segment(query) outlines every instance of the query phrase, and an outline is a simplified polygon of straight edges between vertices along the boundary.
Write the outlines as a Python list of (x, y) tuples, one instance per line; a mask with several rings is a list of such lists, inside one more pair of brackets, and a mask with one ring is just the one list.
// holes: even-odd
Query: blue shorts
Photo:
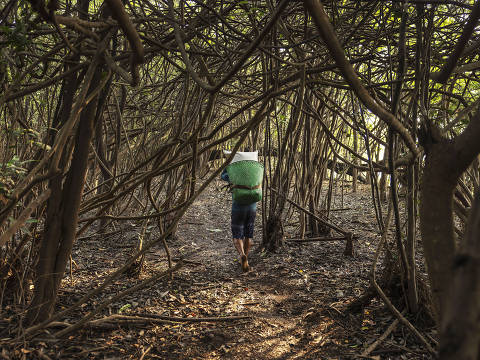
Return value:
[(243, 206), (235, 204), (237, 206), (232, 206), (231, 221), (232, 236), (234, 239), (253, 238), (254, 230), (254, 226), (256, 215), (256, 206), (246, 205), (248, 206)]

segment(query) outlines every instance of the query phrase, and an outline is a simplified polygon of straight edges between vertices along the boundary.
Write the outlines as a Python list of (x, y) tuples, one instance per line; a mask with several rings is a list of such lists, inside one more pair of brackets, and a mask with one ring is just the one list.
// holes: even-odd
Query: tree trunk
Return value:
[(452, 276), (451, 271), (455, 249), (453, 219), (453, 193), (457, 180), (450, 165), (454, 159), (451, 158), (453, 153), (452, 144), (445, 141), (432, 145), (427, 154), (423, 176), (421, 190), (420, 212), (422, 240), (430, 281), (434, 304), (433, 305), (436, 316), (439, 316), (444, 304), (447, 294), (447, 287), (451, 282)]
[[(353, 167), (352, 172), (352, 192), (355, 193), (357, 192), (357, 183), (358, 171), (356, 167)], [(358, 138), (357, 131), (353, 129), (353, 140), (354, 152), (357, 153), (358, 151)], [(353, 157), (353, 164), (357, 166), (358, 161), (357, 157)]]
[[(64, 184), (59, 176), (50, 182), (50, 187), (52, 191), (52, 196), (49, 201), (47, 211), (46, 230), (40, 246), (36, 277), (34, 284), (34, 295), (29, 307), (27, 322), (31, 324), (40, 322), (48, 318), (53, 312), (58, 290), (68, 262), (75, 237), (78, 218), (78, 213), (84, 185), (91, 139), (92, 139), (97, 101), (93, 99), (82, 111), (75, 139), (75, 145), (71, 162)], [(95, 72), (89, 87), (89, 93), (99, 85), (101, 77), (101, 70), (99, 67)]]
[[(379, 185), (380, 199), (383, 203), (387, 201), (387, 184), (386, 186), (387, 180), (387, 172), (382, 170)], [(383, 160), (382, 158), (381, 163), (386, 164), (389, 156), (388, 149), (389, 148), (385, 146)]]
[(462, 174), (480, 152), (480, 144), (478, 140), (480, 133), (480, 110), (475, 115), (463, 132), (453, 140), (447, 140), (441, 136), (438, 129), (431, 125), (429, 131), (424, 131), (419, 137), (425, 149), (426, 157), (421, 189), (420, 214), (420, 226), (425, 257), (432, 291), (434, 306), (438, 323), (442, 323), (442, 316), (448, 296), (453, 277), (452, 272), (453, 260), (455, 253), (455, 245), (453, 211), (453, 196), (458, 180)]
[(453, 285), (446, 300), (445, 309), (440, 331), (440, 343), (439, 356), (440, 360), (478, 360), (480, 340), (480, 324), (478, 320), (480, 316), (480, 206), (479, 195), (477, 191), (475, 201), (471, 211), (469, 223), (465, 236), (465, 245), (461, 255), (457, 257), (454, 266)]

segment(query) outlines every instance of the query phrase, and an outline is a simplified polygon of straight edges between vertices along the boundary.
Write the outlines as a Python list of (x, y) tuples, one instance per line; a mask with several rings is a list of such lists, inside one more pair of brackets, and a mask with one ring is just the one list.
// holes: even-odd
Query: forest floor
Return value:
[[(255, 244), (249, 257), (252, 270), (244, 275), (230, 237), (230, 195), (221, 190), (219, 180), (200, 196), (181, 221), (176, 239), (168, 241), (173, 260), (183, 258), (188, 260), (174, 275), (173, 281), (163, 278), (152, 286), (134, 293), (111, 305), (96, 318), (117, 314), (133, 317), (159, 318), (149, 321), (111, 322), (105, 327), (87, 327), (61, 340), (37, 339), (22, 346), (4, 358), (82, 359), (327, 359), (432, 359), (427, 351), (408, 329), (401, 324), (365, 357), (360, 354), (380, 337), (396, 318), (380, 300), (374, 300), (359, 312), (348, 312), (347, 305), (363, 294), (369, 285), (369, 276), (376, 246), (379, 239), (369, 188), (362, 185), (356, 194), (346, 189), (343, 197), (337, 193), (333, 208), (342, 209), (331, 213), (330, 221), (355, 234), (354, 257), (343, 256), (345, 241), (288, 244), (276, 254), (266, 254), (257, 250), (261, 240), (261, 208), (257, 214)], [(137, 243), (138, 231), (124, 231), (113, 236), (83, 238), (77, 242), (73, 252), (73, 273), (65, 278), (58, 303), (59, 309), (68, 307), (102, 280), (125, 260)], [(108, 295), (128, 288), (167, 266), (163, 246), (159, 244), (149, 251), (140, 277), (123, 276), (100, 295), (69, 316), (64, 322), (74, 322), (89, 312)], [(433, 327), (426, 322), (409, 316), (410, 320), (425, 334), (435, 337)], [(174, 318), (212, 317), (211, 321), (183, 322)], [(286, 226), (287, 237), (295, 237), (295, 226)]]

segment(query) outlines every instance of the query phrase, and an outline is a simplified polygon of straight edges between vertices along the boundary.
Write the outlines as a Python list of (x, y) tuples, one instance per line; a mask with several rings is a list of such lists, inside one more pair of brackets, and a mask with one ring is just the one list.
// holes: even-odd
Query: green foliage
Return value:
[(23, 178), (27, 171), (28, 170), (24, 167), (30, 160), (25, 161), (21, 161), (17, 155), (14, 155), (10, 160), (1, 167), (0, 178), (0, 194), (9, 194), (14, 187), (16, 180)]
[(30, 40), (27, 36), (27, 29), (25, 25), (22, 21), (17, 21), (14, 27), (4, 26), (0, 26), (0, 35), (4, 36), (6, 40), (5, 42), (7, 46), (14, 48), (17, 51), (24, 51), (26, 47), (30, 44)]
[(130, 308), (131, 308), (132, 305), (128, 303), (124, 305), (118, 310), (119, 315), (120, 314), (123, 312), (124, 312)]
[(22, 166), (30, 161), (29, 160), (25, 161), (21, 161), (17, 155), (14, 155), (11, 160), (10, 160), (5, 164), (3, 172), (3, 175), (7, 176), (16, 177), (22, 176), (26, 173), (27, 169)]

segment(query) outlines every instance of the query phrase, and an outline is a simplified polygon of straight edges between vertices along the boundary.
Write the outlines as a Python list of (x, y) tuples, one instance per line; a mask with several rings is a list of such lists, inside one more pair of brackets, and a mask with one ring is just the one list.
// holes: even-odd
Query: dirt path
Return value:
[[(342, 204), (338, 195), (335, 207), (348, 209), (332, 213), (332, 221), (345, 229), (353, 231), (358, 238), (355, 244), (355, 258), (343, 256), (344, 242), (327, 242), (287, 246), (281, 253), (270, 255), (258, 252), (257, 247), (261, 240), (261, 208), (257, 216), (257, 230), (250, 260), (253, 271), (243, 275), (230, 236), (230, 196), (219, 190), (221, 183), (216, 183), (195, 202), (180, 224), (177, 239), (168, 243), (175, 259), (184, 258), (189, 262), (175, 275), (174, 282), (164, 280), (111, 306), (104, 315), (121, 313), (126, 315), (151, 314), (176, 317), (218, 317), (249, 316), (245, 319), (209, 322), (135, 325), (118, 325), (108, 330), (86, 329), (66, 340), (46, 345), (45, 352), (53, 358), (128, 359), (358, 359), (364, 348), (377, 339), (394, 319), (381, 303), (374, 301), (360, 313), (351, 314), (345, 311), (347, 305), (367, 289), (370, 267), (376, 242), (375, 221), (369, 194), (366, 189), (356, 194), (345, 194)], [(135, 232), (124, 232), (109, 238), (93, 238), (77, 243), (73, 257), (76, 263), (72, 279), (66, 279), (59, 306), (67, 306), (101, 280), (127, 257), (125, 248), (136, 244)], [(399, 326), (370, 356), (374, 359), (430, 359), (408, 331)], [(158, 269), (166, 268), (164, 249), (159, 245), (148, 254), (142, 279)], [(109, 290), (120, 290), (136, 283), (140, 279), (124, 277), (115, 283)], [(102, 297), (83, 307), (76, 317), (88, 312)]]

